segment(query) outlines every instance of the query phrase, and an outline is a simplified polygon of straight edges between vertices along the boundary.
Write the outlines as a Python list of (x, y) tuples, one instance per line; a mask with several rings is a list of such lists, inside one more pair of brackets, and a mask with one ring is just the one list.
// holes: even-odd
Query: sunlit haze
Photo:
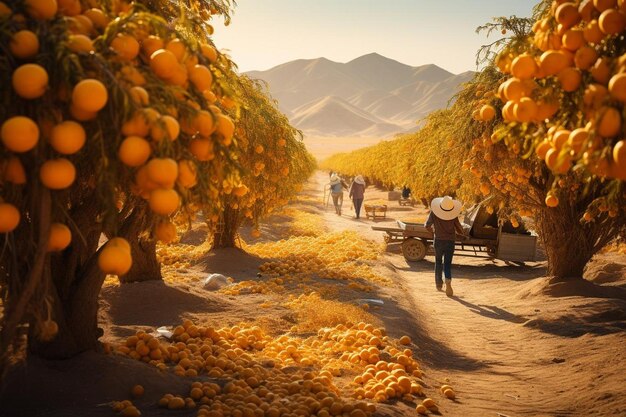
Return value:
[(476, 34), (476, 28), (498, 16), (530, 17), (535, 1), (521, 0), (460, 0), (438, 1), (406, 0), (374, 1), (368, 0), (238, 0), (231, 24), (226, 28), (220, 20), (215, 22), (215, 42), (218, 47), (229, 52), (241, 71), (264, 70), (291, 60), (324, 57), (337, 62), (346, 62), (365, 54), (375, 52), (409, 65), (415, 66), (433, 63), (454, 73), (476, 69), (475, 54), (481, 45), (492, 42), (501, 36), (499, 32), (488, 38), (483, 34)]

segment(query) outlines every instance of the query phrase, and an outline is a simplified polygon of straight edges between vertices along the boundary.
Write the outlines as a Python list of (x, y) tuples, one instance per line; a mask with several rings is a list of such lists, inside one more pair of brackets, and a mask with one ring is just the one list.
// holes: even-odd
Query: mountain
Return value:
[(245, 73), (252, 78), (263, 80), (268, 83), (270, 93), (278, 101), (280, 110), (288, 116), (292, 124), (307, 134), (321, 136), (340, 136), (369, 137), (388, 136), (417, 129), (419, 121), (433, 111), (447, 107), (463, 83), (470, 80), (474, 73), (470, 71), (455, 75), (433, 64), (413, 67), (385, 57), (374, 52), (345, 63), (339, 63), (323, 58), (290, 61), (265, 71), (252, 71)]

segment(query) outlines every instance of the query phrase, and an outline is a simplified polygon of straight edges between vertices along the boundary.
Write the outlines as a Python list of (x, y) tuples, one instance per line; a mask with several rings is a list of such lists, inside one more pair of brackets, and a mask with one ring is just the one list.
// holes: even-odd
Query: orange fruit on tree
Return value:
[(573, 55), (569, 52), (565, 50), (547, 50), (541, 55), (540, 60), (540, 67), (543, 73), (547, 76), (555, 75), (567, 67), (573, 64)]
[(603, 11), (598, 20), (600, 29), (604, 34), (609, 35), (613, 35), (621, 33), (626, 27), (626, 16), (621, 12), (615, 9), (608, 9)]
[(227, 146), (232, 142), (232, 138), (234, 134), (235, 127), (233, 122), (231, 118), (227, 116), (222, 114), (217, 114), (217, 127), (216, 131), (221, 137), (221, 141), (222, 145)]
[(164, 49), (164, 42), (161, 38), (157, 36), (152, 35), (142, 40), (141, 45), (143, 53), (148, 57), (149, 57), (155, 52), (160, 49)]
[(11, 15), (12, 14), (12, 10), (3, 2), (0, 1), (0, 17), (7, 17)]
[(188, 71), (185, 65), (179, 63), (175, 68), (173, 75), (167, 78), (166, 81), (171, 85), (186, 86), (188, 79)]
[(178, 61), (175, 55), (171, 51), (164, 49), (159, 49), (153, 53), (150, 57), (150, 67), (155, 74), (160, 78), (167, 79), (173, 76), (178, 68)]
[(145, 106), (149, 104), (149, 94), (143, 87), (139, 86), (134, 86), (129, 89), (129, 94), (131, 98), (136, 104)]
[(626, 73), (621, 72), (612, 76), (609, 82), (608, 87), (610, 94), (613, 98), (618, 100), (626, 104)]
[(214, 145), (211, 139), (203, 138), (193, 138), (189, 143), (189, 150), (192, 155), (199, 161), (205, 162), (214, 159), (215, 155), (214, 150)]
[(583, 97), (583, 102), (586, 106), (594, 109), (599, 107), (602, 104), (609, 93), (607, 88), (600, 84), (589, 84), (585, 90)]
[(558, 174), (563, 174), (568, 171), (571, 165), (571, 161), (567, 157), (563, 157), (559, 149), (552, 148), (547, 151), (545, 158), (545, 162), (549, 169)]
[(593, 0), (594, 7), (599, 11), (602, 12), (608, 9), (613, 8), (617, 5), (617, 0)]
[(577, 4), (572, 2), (564, 2), (558, 6), (555, 12), (555, 19), (563, 28), (567, 29), (577, 24), (581, 19), (581, 17), (579, 13)]
[(104, 84), (98, 80), (94, 79), (85, 79), (76, 84), (72, 92), (72, 105), (78, 109), (87, 112), (97, 112), (105, 106), (108, 100), (108, 93)]
[(185, 188), (191, 188), (197, 184), (197, 171), (195, 166), (193, 162), (189, 160), (182, 160), (178, 162), (178, 172), (177, 183), (181, 186)]
[(584, 39), (589, 43), (593, 44), (597, 44), (601, 42), (604, 38), (604, 34), (600, 28), (598, 20), (593, 19), (595, 20), (589, 21), (583, 30)]
[(121, 162), (130, 167), (137, 167), (143, 165), (148, 159), (151, 153), (150, 143), (142, 137), (134, 136), (129, 136), (123, 140), (118, 151), (118, 156)]
[(178, 62), (183, 62), (186, 54), (186, 47), (182, 40), (178, 39), (179, 38), (174, 38), (168, 42), (165, 48), (166, 50), (171, 52), (176, 58)]
[(535, 101), (528, 97), (522, 97), (516, 107), (514, 109), (514, 115), (517, 120), (521, 122), (529, 122), (535, 119), (538, 111), (538, 107)]
[(622, 125), (620, 112), (613, 107), (606, 107), (600, 110), (600, 114), (596, 128), (597, 132), (600, 136), (608, 138), (613, 137), (621, 133), (621, 129)]
[(64, 158), (60, 158), (56, 159), (52, 159), (44, 162), (40, 168), (39, 175), (41, 181), (43, 185), (50, 189), (57, 190), (68, 188), (74, 182), (76, 175), (76, 170), (73, 164), (68, 160)]
[(91, 20), (85, 16), (80, 14), (74, 15), (76, 16), (65, 18), (68, 19), (73, 19), (74, 24), (75, 22), (77, 32), (86, 35), (90, 35), (94, 32), (94, 28), (93, 24)]
[(237, 196), (238, 197), (242, 197), (247, 194), (249, 190), (247, 186), (243, 185), (239, 185), (241, 186), (234, 187), (232, 191), (233, 195)]
[(203, 56), (209, 60), (209, 62), (214, 63), (217, 61), (217, 53), (216, 49), (212, 46), (208, 44), (205, 43), (201, 43), (200, 48), (201, 46), (201, 51)]
[(571, 92), (576, 91), (579, 87), (582, 81), (582, 74), (580, 70), (576, 68), (572, 67), (568, 67), (559, 72), (557, 76), (561, 85), (562, 89), (567, 92)]
[(58, 6), (58, 11), (65, 16), (75, 16), (81, 14), (81, 5), (79, 0), (57, 0)]
[(147, 172), (149, 180), (162, 187), (167, 188), (172, 188), (176, 182), (178, 175), (178, 165), (176, 161), (170, 158), (153, 158), (146, 164)]
[(553, 147), (557, 149), (559, 151), (568, 140), (571, 132), (569, 130), (565, 129), (560, 129), (553, 133), (552, 141)]
[(20, 97), (27, 99), (34, 99), (40, 97), (45, 93), (49, 79), (47, 71), (41, 66), (37, 64), (24, 64), (13, 71), (12, 78), (12, 84), (15, 91)]
[(157, 188), (151, 192), (148, 201), (150, 209), (156, 214), (165, 215), (170, 215), (177, 211), (180, 202), (180, 198), (177, 192), (170, 188)]
[(562, 41), (563, 47), (567, 49), (572, 52), (576, 51), (585, 45), (584, 32), (580, 29), (573, 28), (566, 31), (563, 36)]
[(157, 240), (166, 244), (175, 241), (177, 237), (177, 233), (176, 226), (172, 223), (168, 221), (164, 222), (161, 222), (156, 225), (154, 230), (154, 234)]
[(205, 110), (201, 110), (196, 113), (193, 119), (192, 124), (193, 130), (199, 134), (204, 137), (209, 137), (216, 129), (216, 123), (214, 120), (214, 116), (209, 112)]
[(206, 66), (202, 65), (194, 65), (189, 71), (189, 78), (196, 88), (200, 91), (210, 90), (213, 82), (213, 77), (211, 72)]
[(84, 128), (79, 123), (72, 121), (65, 121), (53, 127), (49, 137), (49, 141), (54, 150), (62, 154), (73, 154), (79, 151), (85, 143), (86, 139), (86, 134)]
[(20, 213), (18, 209), (13, 205), (5, 202), (0, 202), (0, 233), (5, 233), (12, 232), (18, 225), (20, 221)]
[(29, 151), (35, 147), (39, 139), (39, 129), (36, 123), (30, 118), (22, 116), (14, 116), (5, 121), (0, 129), (0, 137), (4, 145), (8, 150), (19, 153)]
[(130, 35), (126, 34), (118, 34), (111, 43), (111, 49), (115, 51), (122, 59), (127, 60), (133, 60), (139, 53), (140, 47), (139, 43), (136, 38)]
[(72, 104), (71, 106), (70, 104), (70, 113), (73, 118), (79, 121), (87, 121), (95, 119), (97, 116), (97, 112), (92, 112), (81, 109)]
[(15, 33), (11, 38), (9, 44), (9, 48), (14, 57), (21, 59), (33, 58), (39, 52), (39, 41), (37, 35), (33, 32), (29, 30), (22, 30)]
[(535, 74), (537, 70), (537, 65), (535, 60), (533, 56), (529, 54), (525, 53), (518, 56), (512, 61), (511, 68), (511, 72), (514, 77), (521, 79), (528, 79), (532, 78)]
[(612, 152), (613, 157), (614, 165), (612, 170), (615, 177), (622, 179), (626, 179), (626, 142), (623, 140), (619, 140), (614, 146)]
[(592, 76), (595, 81), (603, 85), (607, 85), (611, 77), (611, 71), (609, 59), (605, 57), (599, 57), (596, 61), (590, 70)]
[(572, 131), (569, 135), (567, 143), (574, 152), (576, 155), (582, 150), (584, 145), (587, 141), (589, 137), (589, 131), (585, 128), (577, 128)]
[[(118, 244), (113, 244), (110, 240), (102, 248), (98, 257), (98, 266), (104, 273), (118, 275), (118, 276), (126, 274), (130, 269), (132, 265), (132, 259), (130, 251), (130, 247), (126, 241), (127, 248)], [(117, 238), (121, 240), (123, 238)]]
[(50, 226), (50, 232), (47, 245), (47, 249), (49, 252), (60, 251), (64, 250), (70, 244), (72, 239), (72, 235), (70, 230), (65, 224), (59, 223), (52, 223)]
[(82, 34), (73, 34), (68, 36), (67, 47), (72, 51), (76, 53), (90, 53), (94, 51), (93, 43), (91, 39), (87, 36)]
[(109, 23), (109, 19), (105, 13), (101, 9), (95, 8), (91, 8), (93, 9), (86, 10), (83, 14), (92, 21), (94, 27), (101, 30), (106, 28)]
[(143, 111), (136, 111), (130, 119), (123, 123), (121, 130), (122, 134), (126, 136), (138, 136), (143, 137), (147, 136), (150, 132), (149, 115)]
[(582, 70), (587, 70), (592, 67), (598, 58), (598, 55), (595, 49), (587, 45), (585, 45), (578, 49), (575, 54), (574, 58), (574, 62), (576, 67)]
[(10, 183), (18, 185), (25, 184), (27, 179), (24, 167), (22, 163), (18, 157), (13, 156), (6, 161), (0, 165), (1, 170), (0, 173), (0, 179)]
[[(489, 105), (483, 105), (480, 110), (480, 116), (483, 121), (488, 121), (492, 120), (495, 116), (495, 110), (493, 106)], [(281, 146), (280, 143), (279, 146)]]
[(33, 18), (37, 20), (48, 20), (53, 18), (56, 14), (58, 10), (57, 0), (25, 0), (26, 9), (28, 14)]
[(158, 142), (166, 138), (173, 141), (177, 139), (180, 133), (180, 126), (177, 120), (173, 117), (168, 115), (164, 115), (159, 118), (151, 127), (151, 135), (152, 139)]
[(116, 247), (120, 248), (129, 253), (131, 252), (131, 247), (129, 243), (126, 239), (119, 237), (115, 237), (110, 239), (109, 239), (107, 243), (106, 244), (110, 247)]

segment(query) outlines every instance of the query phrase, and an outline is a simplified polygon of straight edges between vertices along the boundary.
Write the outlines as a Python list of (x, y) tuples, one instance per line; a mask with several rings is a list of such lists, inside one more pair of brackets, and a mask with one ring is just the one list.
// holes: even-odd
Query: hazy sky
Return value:
[(218, 49), (227, 49), (241, 71), (264, 70), (291, 60), (324, 57), (339, 62), (346, 62), (365, 54), (375, 52), (412, 66), (433, 63), (454, 73), (475, 69), (475, 54), (480, 46), (497, 38), (494, 34), (490, 39), (475, 33), (476, 27), (490, 21), (494, 16), (511, 16), (528, 17), (537, 0), (294, 0), (238, 0), (231, 26), (225, 27), (220, 20), (215, 22), (215, 33), (214, 40)]

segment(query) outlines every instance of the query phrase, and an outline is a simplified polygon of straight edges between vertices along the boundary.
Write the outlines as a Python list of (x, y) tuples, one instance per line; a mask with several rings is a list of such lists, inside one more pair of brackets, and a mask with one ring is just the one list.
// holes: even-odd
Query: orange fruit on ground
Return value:
[(152, 35), (142, 40), (142, 45), (141, 43), (143, 53), (148, 57), (149, 57), (155, 52), (160, 49), (164, 49), (164, 42), (161, 38)]
[(177, 183), (181, 186), (185, 188), (191, 188), (197, 184), (197, 171), (195, 166), (193, 162), (189, 160), (182, 160), (178, 162), (178, 174)]
[(567, 29), (577, 24), (581, 19), (578, 9), (578, 7), (575, 3), (571, 2), (565, 2), (558, 6), (555, 12), (555, 19), (563, 28)]
[(68, 188), (74, 182), (76, 175), (76, 170), (73, 164), (68, 160), (64, 158), (60, 158), (56, 159), (52, 159), (44, 162), (40, 168), (39, 175), (41, 181), (43, 185), (50, 189), (57, 190)]
[(145, 106), (149, 104), (149, 93), (142, 87), (138, 86), (130, 87), (129, 94), (131, 98), (136, 104)]
[(540, 58), (540, 67), (543, 73), (547, 76), (555, 75), (573, 63), (573, 56), (568, 52), (564, 50), (548, 50), (543, 53)]
[(178, 61), (175, 55), (170, 51), (163, 49), (159, 49), (153, 53), (150, 57), (150, 67), (155, 74), (159, 77), (163, 79), (168, 79), (174, 75), (178, 67)]
[(167, 188), (173, 188), (178, 176), (178, 164), (174, 159), (168, 158), (152, 158), (146, 165), (147, 172), (149, 180), (162, 187)]
[(79, 151), (85, 143), (86, 139), (86, 134), (84, 128), (79, 123), (72, 121), (65, 121), (53, 127), (49, 137), (49, 141), (54, 150), (62, 154), (73, 154)]
[(626, 73), (616, 73), (610, 80), (608, 85), (609, 91), (612, 97), (622, 102), (626, 102)]
[(600, 111), (600, 116), (599, 121), (597, 125), (597, 133), (601, 136), (607, 138), (613, 137), (621, 133), (621, 117), (620, 112), (616, 109), (612, 107), (606, 107)]
[(58, 10), (58, 5), (56, 0), (25, 0), (26, 9), (28, 14), (33, 18), (37, 20), (48, 20), (53, 18), (56, 14)]
[(65, 224), (59, 223), (52, 223), (50, 226), (50, 233), (47, 245), (47, 249), (49, 252), (60, 251), (64, 250), (70, 244), (72, 239), (72, 235), (70, 230)]
[(211, 72), (206, 66), (202, 65), (194, 65), (189, 71), (189, 78), (196, 88), (200, 91), (210, 90), (213, 83), (213, 77)]
[(108, 98), (108, 93), (104, 84), (98, 80), (94, 79), (85, 79), (76, 84), (72, 92), (72, 105), (78, 109), (87, 112), (97, 112), (103, 108), (107, 104)]
[(18, 225), (20, 221), (20, 212), (14, 205), (7, 203), (0, 202), (0, 233), (7, 233), (13, 231)]
[(130, 167), (137, 167), (143, 165), (148, 159), (151, 153), (150, 143), (143, 138), (136, 136), (129, 136), (123, 140), (118, 151), (118, 156), (121, 162)]
[(178, 122), (174, 117), (167, 115), (161, 117), (152, 125), (151, 130), (151, 135), (152, 139), (158, 142), (166, 138), (173, 141), (177, 139), (180, 133), (180, 126)]
[(178, 194), (175, 190), (171, 189), (158, 188), (151, 192), (148, 201), (150, 209), (156, 214), (165, 215), (173, 214), (178, 208), (180, 202), (180, 198)]
[(22, 163), (18, 157), (12, 156), (7, 161), (0, 165), (1, 170), (2, 168), (0, 179), (8, 182), (14, 184), (18, 185), (25, 184), (27, 179), (24, 167)]
[(132, 60), (139, 54), (140, 46), (138, 41), (133, 36), (126, 34), (118, 34), (113, 40), (110, 47), (124, 60)]
[(201, 49), (202, 55), (208, 59), (211, 63), (213, 63), (217, 61), (217, 53), (216, 49), (212, 46), (208, 44), (204, 43), (201, 44)]
[(15, 33), (11, 38), (9, 44), (9, 48), (14, 57), (21, 59), (33, 58), (39, 52), (39, 41), (37, 36), (34, 32), (27, 30), (22, 30)]
[(131, 395), (135, 398), (141, 397), (144, 393), (145, 391), (143, 386), (141, 385), (136, 385), (132, 387), (131, 391)]
[(214, 150), (214, 146), (212, 140), (208, 139), (200, 138), (195, 138), (190, 141), (189, 146), (189, 150), (192, 155), (199, 161), (205, 162), (214, 159), (215, 155)]
[(161, 222), (156, 225), (154, 231), (155, 237), (161, 242), (166, 244), (175, 241), (177, 237), (177, 233), (176, 228), (174, 224), (170, 222)]
[(89, 53), (94, 51), (93, 43), (91, 39), (87, 36), (82, 34), (73, 34), (68, 37), (67, 45), (70, 50), (76, 53)]
[(528, 79), (532, 78), (535, 74), (537, 70), (537, 65), (534, 57), (529, 54), (525, 53), (518, 56), (512, 61), (511, 68), (511, 72), (513, 76), (522, 79)]
[(621, 12), (617, 10), (613, 9), (608, 9), (603, 11), (598, 20), (600, 29), (604, 34), (608, 35), (612, 35), (621, 33), (626, 27), (626, 16)]
[(578, 49), (575, 54), (574, 58), (574, 62), (576, 67), (582, 70), (586, 70), (590, 68), (597, 61), (598, 55), (594, 48), (586, 45)]
[(599, 43), (603, 40), (605, 35), (600, 28), (599, 24), (597, 20), (592, 20), (587, 24), (583, 30), (583, 34), (585, 39), (588, 43), (594, 44), (594, 45)]
[(216, 132), (222, 137), (221, 141), (222, 145), (227, 146), (232, 142), (232, 138), (234, 134), (235, 127), (233, 122), (231, 118), (227, 116), (222, 114), (217, 114), (217, 127)]
[(582, 74), (580, 70), (576, 68), (572, 67), (568, 67), (559, 72), (557, 76), (560, 82), (562, 89), (567, 92), (571, 92), (576, 91), (579, 87), (582, 81)]
[(443, 391), (444, 396), (445, 396), (450, 399), (455, 399), (456, 395), (454, 391), (450, 388), (447, 389)]
[(100, 9), (96, 8), (91, 9), (87, 10), (83, 13), (88, 19), (90, 19), (94, 27), (98, 29), (104, 29), (109, 23), (109, 19), (104, 12)]
[(47, 71), (41, 66), (37, 64), (25, 64), (15, 69), (12, 75), (12, 84), (15, 91), (20, 97), (27, 99), (34, 99), (40, 97), (45, 93), (49, 79)]
[(584, 34), (581, 29), (570, 29), (565, 32), (562, 39), (563, 47), (570, 51), (574, 52), (581, 48), (585, 43)]
[(29, 151), (35, 147), (39, 139), (39, 128), (32, 119), (22, 116), (16, 116), (8, 119), (3, 123), (0, 132), (0, 137), (4, 145), (8, 150), (19, 153)]
[(132, 258), (129, 250), (119, 246), (112, 245), (108, 241), (99, 253), (98, 260), (98, 266), (105, 274), (124, 275), (129, 271), (132, 265)]
[(409, 336), (405, 335), (399, 339), (400, 344), (404, 345), (408, 345), (411, 344), (411, 338)]

